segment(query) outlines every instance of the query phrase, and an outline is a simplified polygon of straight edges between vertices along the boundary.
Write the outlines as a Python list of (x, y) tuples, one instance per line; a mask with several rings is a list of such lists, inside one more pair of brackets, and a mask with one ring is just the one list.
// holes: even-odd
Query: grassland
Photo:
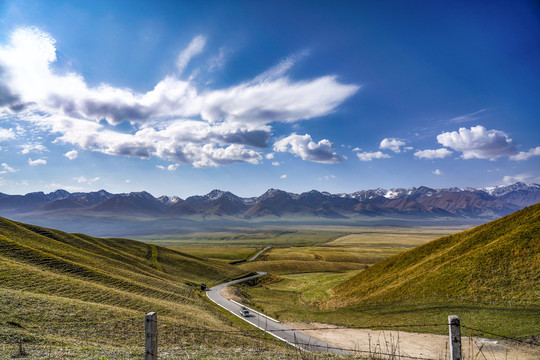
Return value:
[(314, 245), (326, 242), (349, 233), (346, 229), (340, 229), (329, 231), (286, 228), (275, 229), (271, 228), (254, 231), (249, 229), (239, 228), (237, 232), (200, 233), (196, 233), (184, 235), (150, 236), (139, 237), (140, 241), (166, 246), (204, 245), (207, 246), (247, 246), (251, 247), (256, 246), (263, 247), (268, 245), (279, 246), (293, 246), (293, 247)]
[(431, 227), (398, 229), (392, 228), (369, 228), (355, 229), (354, 233), (332, 238), (328, 241), (311, 245), (292, 247), (275, 247), (263, 254), (257, 261), (237, 265), (245, 271), (263, 271), (275, 274), (306, 273), (313, 272), (339, 272), (364, 269), (387, 258), (428, 242), (443, 235), (455, 232), (457, 228), (445, 228)]
[(438, 239), (381, 262), (334, 288), (334, 297), (324, 304), (329, 307), (344, 307), (361, 303), (366, 300), (391, 300), (402, 297), (411, 297), (420, 294), (450, 294), (474, 299), (521, 302), (531, 302), (540, 307), (540, 203), (505, 217), (466, 231)]
[(442, 334), (447, 334), (448, 330), (447, 321), (448, 315), (456, 314), (460, 316), (463, 325), (473, 329), (478, 329), (485, 332), (467, 330), (467, 335), (487, 337), (498, 337), (492, 334), (518, 338), (525, 338), (539, 334), (540, 309), (533, 305), (520, 304), (511, 306), (506, 302), (477, 302), (459, 298), (446, 298), (446, 294), (427, 294), (414, 298), (400, 298), (389, 302), (381, 301), (367, 301), (359, 305), (333, 309), (328, 309), (320, 305), (332, 298), (334, 287), (355, 276), (358, 272), (353, 271), (344, 273), (317, 273), (270, 276), (256, 284), (238, 286), (251, 304), (267, 314), (283, 321), (300, 322), (318, 322), (356, 328), (366, 328), (385, 329), (389, 326), (394, 330)]
[(255, 255), (258, 252), (264, 248), (260, 246), (230, 245), (217, 246), (219, 245), (173, 245), (167, 247), (167, 248), (202, 258), (230, 263), (248, 259)]
[[(445, 334), (447, 330), (446, 323), (448, 314), (458, 314), (467, 327), (486, 331), (475, 335), (491, 337), (495, 334), (520, 338), (540, 335), (540, 309), (540, 237), (539, 205), (473, 229), (430, 241), (444, 234), (444, 229), (411, 229), (405, 232), (388, 229), (351, 234), (330, 241), (321, 246), (297, 248), (275, 248), (266, 253), (259, 261), (239, 265), (243, 270), (268, 269), (271, 274), (280, 274), (261, 279), (260, 283), (242, 285), (241, 290), (251, 302), (270, 315), (284, 320), (306, 322), (314, 321), (353, 327), (402, 326), (402, 330)], [(369, 265), (369, 269), (352, 271), (345, 267), (351, 264)], [(332, 269), (329, 264), (341, 264), (342, 268)], [(295, 271), (302, 265), (306, 271)], [(426, 324), (440, 324), (437, 326), (419, 326)]]
[[(447, 315), (457, 313), (468, 327), (485, 330), (486, 334), (471, 334), (492, 337), (489, 333), (521, 338), (540, 334), (540, 308), (532, 298), (538, 299), (539, 230), (537, 213), (534, 221), (512, 218), (502, 227), (484, 225), (480, 233), (474, 229), (452, 236), (444, 236), (461, 231), (464, 227), (370, 228), (335, 227), (284, 229), (262, 228), (257, 231), (242, 229), (237, 232), (207, 233), (162, 237), (145, 237), (143, 242), (121, 239), (100, 239), (78, 234), (70, 234), (0, 219), (0, 311), (1, 321), (0, 338), (12, 355), (17, 347), (16, 339), (23, 339), (26, 348), (37, 347), (33, 353), (47, 358), (45, 349), (48, 344), (59, 357), (89, 358), (140, 358), (142, 318), (146, 312), (157, 311), (161, 322), (167, 326), (163, 331), (162, 343), (169, 351), (163, 358), (178, 358), (181, 350), (191, 358), (212, 358), (212, 347), (224, 358), (272, 358), (268, 351), (277, 351), (275, 359), (288, 358), (295, 355), (265, 339), (256, 340), (233, 331), (249, 331), (249, 327), (234, 316), (207, 302), (195, 288), (198, 283), (216, 284), (258, 270), (267, 271), (270, 275), (250, 284), (242, 285), (241, 292), (253, 306), (276, 318), (290, 321), (327, 323), (352, 327), (377, 327), (392, 326), (397, 330), (447, 334)], [(431, 262), (444, 245), (456, 252), (445, 251), (443, 255), (455, 254), (466, 263), (463, 271), (474, 271), (475, 262), (464, 256), (477, 249), (476, 261), (487, 264), (498, 263), (483, 272), (498, 281), (491, 283), (476, 274), (481, 281), (469, 278), (461, 283), (484, 287), (482, 293), (460, 293), (446, 285), (447, 278), (430, 278), (429, 282), (419, 282), (432, 269), (440, 268), (446, 261)], [(506, 269), (512, 281), (526, 280), (523, 286), (513, 287), (509, 298), (499, 295), (511, 284), (501, 277)], [(481, 255), (479, 250), (494, 244), (502, 244), (501, 239), (515, 239), (515, 244), (496, 246), (498, 250)], [(247, 259), (268, 245), (273, 246), (255, 261), (229, 265), (229, 263)], [(260, 354), (237, 353), (242, 349), (260, 349)], [(462, 240), (480, 238), (474, 246), (463, 245)], [(521, 270), (509, 258), (506, 254), (526, 264)], [(514, 230), (522, 225), (529, 229), (528, 236)], [(380, 282), (384, 287), (375, 293), (370, 286)], [(96, 324), (108, 324), (103, 331), (95, 331)], [(427, 258), (422, 267), (412, 260)], [(212, 328), (234, 332), (214, 333)], [(435, 281), (440, 288), (425, 286)], [(413, 292), (406, 289), (423, 284)], [(405, 254), (406, 261), (394, 262)], [(197, 353), (198, 346), (208, 350)], [(488, 241), (498, 235), (498, 241)], [(207, 329), (207, 333), (192, 330)], [(458, 296), (446, 297), (447, 292)]]
[[(259, 251), (268, 246), (301, 248), (307, 246), (311, 246), (327, 242), (340, 237), (348, 233), (341, 231), (321, 231), (305, 230), (283, 229), (267, 229), (263, 231), (252, 232), (242, 229), (243, 232), (233, 233), (200, 233), (185, 235), (161, 237), (143, 237), (142, 240), (149, 243), (162, 245), (168, 248), (205, 259), (214, 260), (230, 263), (249, 259)], [(247, 268), (242, 270), (249, 272), (254, 270)]]
[[(208, 303), (203, 295), (197, 291), (196, 284), (203, 282), (214, 284), (245, 275), (243, 270), (215, 261), (205, 260), (152, 244), (123, 239), (100, 239), (78, 234), (68, 234), (63, 232), (15, 222), (0, 218), (0, 342), (8, 357), (20, 346), (31, 353), (28, 358), (52, 357), (93, 358), (141, 358), (143, 342), (144, 314), (156, 310), (161, 326), (160, 331), (163, 347), (220, 347), (234, 349), (250, 346), (274, 346), (266, 341), (231, 335), (228, 331), (248, 328), (244, 324), (231, 315)], [(223, 334), (214, 331), (222, 328)], [(184, 335), (178, 338), (179, 331)]]

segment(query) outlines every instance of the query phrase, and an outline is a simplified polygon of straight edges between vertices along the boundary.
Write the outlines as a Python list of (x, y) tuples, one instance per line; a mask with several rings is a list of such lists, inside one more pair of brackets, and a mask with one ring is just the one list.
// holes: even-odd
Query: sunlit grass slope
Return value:
[[(32, 328), (53, 319), (57, 321), (95, 319), (97, 315), (111, 319), (126, 318), (143, 319), (144, 313), (154, 311), (173, 322), (194, 325), (212, 326), (220, 322), (214, 314), (204, 307), (193, 286), (201, 282), (213, 284), (244, 275), (243, 271), (221, 262), (201, 259), (162, 247), (124, 239), (103, 239), (77, 234), (70, 234), (59, 231), (15, 222), (0, 218), (0, 304), (0, 313), (4, 319), (18, 323), (27, 328)], [(8, 304), (20, 304), (11, 308)]]
[(339, 285), (333, 288), (333, 297), (324, 303), (324, 307), (337, 308), (360, 304), (366, 301), (390, 301), (408, 297), (435, 296), (449, 296), (473, 299), (540, 303), (540, 203), (508, 216), (460, 233), (443, 237), (380, 262)]

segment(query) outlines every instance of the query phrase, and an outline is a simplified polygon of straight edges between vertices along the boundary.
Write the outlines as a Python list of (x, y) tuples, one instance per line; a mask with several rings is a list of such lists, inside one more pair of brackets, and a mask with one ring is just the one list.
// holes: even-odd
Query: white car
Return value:
[(247, 308), (243, 307), (240, 310), (240, 314), (245, 317), (249, 317), (250, 315), (249, 310)]

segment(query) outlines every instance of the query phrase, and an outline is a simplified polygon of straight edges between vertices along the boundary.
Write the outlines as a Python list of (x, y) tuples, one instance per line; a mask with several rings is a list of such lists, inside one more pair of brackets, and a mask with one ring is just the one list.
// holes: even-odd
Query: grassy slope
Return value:
[[(39, 334), (52, 329), (66, 330), (65, 322), (77, 327), (87, 322), (134, 321), (133, 325), (137, 331), (141, 329), (145, 312), (157, 311), (161, 319), (173, 324), (230, 329), (229, 321), (224, 319), (220, 312), (206, 305), (189, 284), (204, 282), (213, 284), (244, 275), (243, 271), (217, 261), (204, 260), (161, 247), (124, 239), (100, 239), (78, 234), (68, 234), (63, 232), (15, 222), (0, 218), (0, 319), (4, 330), (9, 330), (6, 336), (12, 331), (33, 331)], [(216, 343), (227, 344), (227, 339), (223, 339)], [(69, 343), (69, 336), (61, 339)], [(11, 329), (9, 324), (16, 324)]]
[(373, 300), (389, 300), (434, 293), (441, 295), (448, 294), (486, 300), (499, 300), (528, 301), (538, 304), (540, 297), (540, 203), (505, 217), (463, 232), (441, 238), (378, 263), (333, 289), (334, 296), (323, 305), (328, 308), (340, 308), (354, 305)]

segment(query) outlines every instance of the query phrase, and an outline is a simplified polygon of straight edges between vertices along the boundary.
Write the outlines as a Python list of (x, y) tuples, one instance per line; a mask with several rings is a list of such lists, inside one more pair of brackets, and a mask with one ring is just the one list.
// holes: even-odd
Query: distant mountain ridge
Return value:
[(359, 216), (384, 216), (449, 217), (462, 217), (492, 219), (506, 215), (530, 205), (540, 202), (540, 184), (526, 184), (518, 182), (512, 185), (477, 189), (473, 188), (458, 188), (436, 189), (423, 186), (410, 188), (380, 189), (363, 190), (348, 194), (333, 194), (314, 190), (298, 194), (291, 193), (276, 189), (270, 189), (258, 197), (242, 198), (228, 191), (214, 190), (205, 195), (197, 195), (182, 199), (176, 196), (162, 196), (157, 198), (146, 192), (137, 192), (113, 194), (103, 190), (85, 193), (81, 192), (70, 193), (61, 189), (51, 193), (35, 192), (24, 195), (9, 195), (0, 193), (0, 214), (5, 217), (14, 214), (28, 214), (45, 215), (50, 214), (105, 215), (109, 214), (120, 216), (146, 215), (160, 217), (223, 217), (249, 220), (258, 218), (309, 217), (332, 219), (353, 219)]

